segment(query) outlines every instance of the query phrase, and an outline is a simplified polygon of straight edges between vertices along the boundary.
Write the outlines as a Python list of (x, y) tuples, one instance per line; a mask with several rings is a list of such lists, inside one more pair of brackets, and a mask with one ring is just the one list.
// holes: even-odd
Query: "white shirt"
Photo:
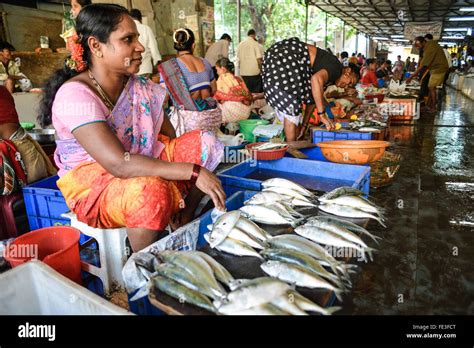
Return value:
[(237, 50), (237, 57), (240, 69), (240, 76), (256, 76), (260, 74), (260, 70), (257, 59), (263, 58), (263, 56), (260, 49), (259, 44), (256, 40), (249, 36), (238, 45)]
[(211, 65), (213, 67), (215, 67), (217, 61), (221, 58), (229, 58), (229, 47), (230, 43), (229, 41), (225, 39), (221, 39), (216, 42), (210, 46), (206, 53), (205, 58)]
[(142, 54), (142, 62), (140, 66), (140, 69), (137, 75), (149, 74), (153, 74), (153, 66), (157, 64), (158, 61), (161, 61), (162, 58), (159, 51), (156, 39), (151, 28), (143, 24), (136, 20), (134, 20), (137, 26), (137, 29), (139, 33), (139, 42), (144, 46), (145, 50)]

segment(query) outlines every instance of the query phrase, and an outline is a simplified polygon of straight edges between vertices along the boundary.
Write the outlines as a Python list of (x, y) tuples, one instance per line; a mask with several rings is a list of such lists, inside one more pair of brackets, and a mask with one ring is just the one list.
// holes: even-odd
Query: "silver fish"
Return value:
[(342, 301), (341, 295), (342, 291), (331, 284), (327, 281), (316, 274), (307, 270), (307, 269), (298, 265), (277, 261), (267, 261), (261, 265), (262, 270), (269, 275), (278, 279), (300, 287), (315, 288), (322, 288), (334, 291), (337, 297)]
[(254, 221), (257, 222), (273, 225), (290, 225), (296, 223), (296, 219), (289, 219), (281, 215), (281, 213), (268, 207), (260, 205), (247, 205), (240, 208), (241, 212), (243, 212), (245, 216)]
[[(333, 228), (331, 231), (335, 233), (345, 239), (349, 241), (359, 245), (364, 248), (369, 248), (364, 241), (355, 234), (344, 228), (341, 227), (337, 228)], [(307, 226), (315, 226), (311, 221), (304, 224)], [(316, 225), (319, 227), (320, 225), (321, 224)]]
[(210, 242), (211, 248), (213, 248), (222, 242), (228, 235), (236, 224), (240, 217), (240, 211), (234, 210), (235, 211), (228, 212), (219, 217), (213, 226), (210, 237)]
[(226, 299), (218, 301), (214, 301), (214, 305), (220, 313), (227, 314), (231, 314), (240, 310), (248, 309), (257, 306), (268, 303), (285, 293), (291, 289), (289, 285), (279, 280), (268, 277), (259, 277), (251, 280), (245, 283), (237, 289), (229, 293)]
[(281, 187), (271, 186), (273, 187), (269, 187), (263, 188), (262, 192), (274, 192), (280, 194), (281, 194), (292, 197), (304, 202), (307, 202), (311, 203), (311, 201), (305, 196), (299, 192), (291, 189), (287, 187)]
[(355, 188), (351, 187), (340, 187), (326, 193), (319, 197), (318, 198), (319, 202), (324, 202), (328, 200), (334, 199), (341, 196), (363, 196), (364, 194), (363, 192)]
[(253, 238), (253, 237), (242, 230), (236, 227), (234, 227), (228, 237), (229, 238), (236, 240), (248, 245), (249, 246), (256, 249), (263, 249), (264, 247), (261, 242)]
[(334, 215), (351, 218), (367, 218), (377, 220), (383, 227), (387, 227), (383, 222), (383, 218), (377, 217), (361, 210), (347, 206), (345, 206), (334, 204), (324, 204), (319, 206), (319, 209), (323, 211)]
[(328, 245), (339, 248), (351, 248), (361, 253), (362, 257), (366, 260), (365, 255), (366, 249), (362, 248), (361, 246), (351, 242), (335, 233), (331, 231), (322, 229), (314, 226), (304, 225), (306, 226), (299, 226), (295, 229), (295, 233), (303, 237), (313, 241), (320, 244)]
[(263, 144), (262, 144), (252, 147), (252, 150), (270, 150), (282, 148), (286, 147), (288, 145), (281, 143), (273, 143), (267, 142)]
[(285, 249), (264, 249), (261, 254), (267, 259), (277, 261), (298, 265), (306, 269), (310, 272), (314, 273), (327, 279), (333, 282), (339, 286), (344, 286), (338, 278), (338, 274), (334, 274), (329, 272), (321, 265), (319, 261), (301, 252), (295, 250)]
[(165, 277), (174, 281), (192, 290), (200, 293), (215, 299), (219, 299), (221, 296), (216, 296), (214, 291), (212, 291), (208, 285), (200, 279), (184, 271), (181, 267), (168, 263), (164, 263), (157, 267), (156, 274)]
[(283, 310), (271, 303), (266, 303), (261, 305), (256, 306), (246, 309), (241, 310), (231, 313), (231, 315), (285, 315), (289, 315), (291, 314)]
[(215, 296), (220, 297), (225, 296), (226, 294), (225, 290), (219, 285), (209, 264), (200, 257), (195, 254), (183, 252), (170, 251), (166, 250), (161, 252), (160, 251), (160, 256), (167, 262), (178, 266), (201, 281), (208, 285), (213, 292)]
[(317, 226), (324, 229), (331, 230), (334, 232), (340, 228), (343, 228), (356, 233), (364, 234), (371, 238), (378, 244), (378, 239), (382, 239), (381, 237), (373, 235), (364, 228), (354, 223), (340, 218), (327, 216), (315, 216), (308, 219), (306, 223)]
[(376, 206), (376, 205), (361, 196), (342, 196), (329, 200), (327, 200), (323, 203), (328, 204), (334, 204), (352, 207), (358, 209), (365, 211), (365, 212), (378, 214), (381, 217), (384, 213), (384, 209)]
[(272, 237), (272, 236), (252, 221), (243, 217), (241, 217), (238, 221), (236, 225), (236, 227), (244, 231), (248, 234), (255, 238), (261, 241), (264, 241)]
[(278, 297), (270, 303), (276, 306), (282, 310), (291, 314), (292, 315), (308, 315), (307, 313), (300, 308), (293, 302), (289, 300), (288, 296), (285, 294)]
[(208, 311), (212, 312), (216, 312), (216, 309), (209, 299), (205, 296), (182, 285), (172, 280), (165, 277), (159, 276), (153, 276), (153, 285), (161, 291), (172, 297), (177, 299), (182, 302), (191, 304), (202, 308)]
[(233, 276), (228, 272), (226, 268), (209, 255), (203, 252), (199, 251), (189, 251), (192, 253), (197, 255), (206, 261), (212, 269), (216, 278), (222, 283), (226, 285), (231, 289), (232, 289), (232, 284), (234, 284), (235, 280)]
[[(239, 241), (234, 240), (230, 238), (226, 238), (223, 242), (216, 247), (216, 249), (222, 252), (227, 253), (238, 256), (250, 256), (257, 257), (263, 260), (262, 256), (249, 246)], [(205, 240), (208, 241), (209, 235), (207, 232), (204, 236)]]
[(267, 241), (266, 244), (268, 247), (276, 249), (286, 249), (295, 250), (320, 260), (326, 261), (329, 266), (335, 274), (337, 271), (337, 265), (340, 263), (330, 255), (325, 248), (307, 239), (297, 235), (287, 234), (283, 235), (275, 236)]
[(305, 188), (303, 186), (289, 180), (281, 178), (271, 178), (273, 179), (269, 179), (262, 182), (262, 186), (265, 188), (270, 187), (283, 187), (288, 188), (294, 191), (298, 192), (303, 195), (310, 198), (314, 198), (315, 196), (314, 194)]
[(318, 305), (297, 292), (295, 291), (289, 291), (287, 295), (289, 298), (290, 302), (292, 301), (301, 309), (307, 312), (314, 312), (319, 313), (323, 315), (330, 315), (339, 310), (343, 307), (333, 306), (335, 307), (324, 308)]

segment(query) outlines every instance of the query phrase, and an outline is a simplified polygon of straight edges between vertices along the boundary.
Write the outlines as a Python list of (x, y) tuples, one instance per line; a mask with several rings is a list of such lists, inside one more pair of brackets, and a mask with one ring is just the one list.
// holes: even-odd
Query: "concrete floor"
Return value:
[(401, 168), (393, 184), (386, 188), (371, 191), (374, 200), (387, 209), (388, 228), (384, 229), (374, 222), (369, 223), (369, 230), (384, 238), (378, 247), (373, 262), (362, 265), (362, 270), (355, 276), (353, 291), (346, 296), (341, 314), (415, 314), (419, 315), (438, 314), (474, 314), (474, 145), (474, 102), (448, 87), (441, 111), (435, 115), (424, 115), (412, 126), (397, 126), (391, 128), (391, 140), (394, 145), (390, 150), (403, 156)]

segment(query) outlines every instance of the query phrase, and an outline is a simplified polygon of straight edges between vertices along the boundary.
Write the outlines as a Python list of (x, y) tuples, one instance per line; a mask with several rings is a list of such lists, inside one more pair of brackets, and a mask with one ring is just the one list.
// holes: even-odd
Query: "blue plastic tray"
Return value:
[(370, 167), (366, 166), (339, 164), (330, 162), (313, 161), (285, 157), (275, 161), (246, 161), (234, 166), (219, 173), (218, 176), (222, 183), (227, 196), (239, 191), (262, 191), (261, 182), (269, 178), (278, 177), (288, 179), (300, 184), (309, 189), (322, 192), (327, 192), (342, 186), (348, 186), (357, 188), (367, 195), (369, 194), (370, 180)]

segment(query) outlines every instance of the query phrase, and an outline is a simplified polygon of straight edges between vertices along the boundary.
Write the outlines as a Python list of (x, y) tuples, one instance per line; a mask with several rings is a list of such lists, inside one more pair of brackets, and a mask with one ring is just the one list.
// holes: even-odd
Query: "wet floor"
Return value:
[(391, 140), (394, 145), (390, 150), (403, 156), (401, 167), (393, 185), (385, 188), (370, 191), (375, 201), (387, 209), (388, 228), (384, 229), (371, 221), (369, 230), (383, 237), (372, 263), (364, 264), (361, 271), (355, 276), (353, 291), (346, 296), (341, 314), (474, 314), (474, 133), (474, 102), (448, 87), (440, 112), (435, 115), (422, 114), (415, 125), (391, 127)]

